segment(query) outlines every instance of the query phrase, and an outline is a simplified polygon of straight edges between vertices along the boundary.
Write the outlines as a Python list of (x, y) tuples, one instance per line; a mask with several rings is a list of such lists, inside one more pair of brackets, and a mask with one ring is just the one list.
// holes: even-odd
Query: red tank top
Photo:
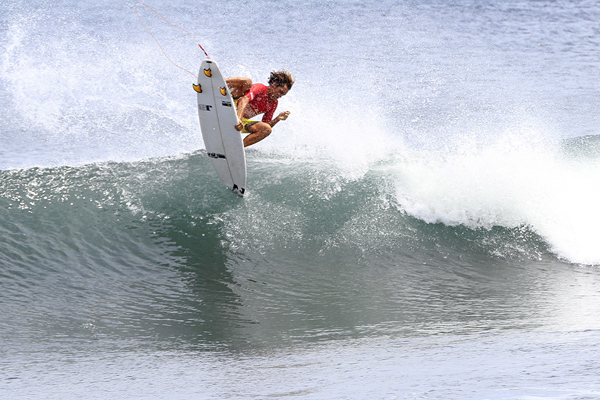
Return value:
[(270, 122), (278, 105), (278, 101), (272, 99), (267, 96), (268, 86), (258, 83), (253, 85), (250, 89), (244, 96), (248, 97), (250, 101), (244, 112), (244, 118), (250, 119), (257, 115), (265, 113), (262, 119), (263, 122)]

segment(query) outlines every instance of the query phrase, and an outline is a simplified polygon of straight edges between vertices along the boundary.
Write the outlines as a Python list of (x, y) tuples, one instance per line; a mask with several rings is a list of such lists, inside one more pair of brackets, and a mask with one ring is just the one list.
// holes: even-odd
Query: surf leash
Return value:
[(210, 57), (207, 53), (203, 47), (198, 41), (190, 32), (179, 26), (170, 21), (162, 15), (155, 10), (150, 6), (144, 3), (135, 1), (134, 4), (134, 8), (139, 20), (146, 30), (151, 36), (157, 44), (165, 56), (173, 65), (182, 70), (187, 72), (196, 78), (196, 74), (180, 66), (171, 60), (157, 39), (152, 33), (143, 21), (139, 14), (137, 6), (145, 6), (161, 18), (173, 26), (181, 30), (187, 34), (193, 39), (203, 52), (208, 59), (210, 59)]

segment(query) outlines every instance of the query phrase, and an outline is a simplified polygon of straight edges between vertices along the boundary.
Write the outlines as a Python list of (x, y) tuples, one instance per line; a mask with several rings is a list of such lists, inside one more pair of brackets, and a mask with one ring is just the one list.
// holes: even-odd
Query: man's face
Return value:
[(287, 94), (289, 90), (288, 85), (281, 86), (277, 86), (274, 84), (270, 84), (268, 92), (268, 96), (275, 100), (280, 98)]

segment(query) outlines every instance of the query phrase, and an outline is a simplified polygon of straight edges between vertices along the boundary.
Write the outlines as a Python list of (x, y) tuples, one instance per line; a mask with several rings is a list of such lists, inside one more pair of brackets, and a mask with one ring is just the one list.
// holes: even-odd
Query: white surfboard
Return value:
[(197, 93), (197, 97), (199, 117), (202, 134), (208, 156), (220, 179), (224, 184), (240, 196), (244, 196), (246, 183), (246, 162), (241, 133), (234, 128), (238, 120), (232, 97), (229, 89), (216, 62), (208, 59), (202, 62), (198, 76), (198, 84), (193, 87)]

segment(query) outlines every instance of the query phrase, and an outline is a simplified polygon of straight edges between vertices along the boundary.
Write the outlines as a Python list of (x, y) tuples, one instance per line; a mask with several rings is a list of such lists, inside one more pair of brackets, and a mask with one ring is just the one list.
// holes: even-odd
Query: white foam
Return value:
[(600, 164), (592, 162), (579, 162), (562, 157), (557, 146), (544, 142), (542, 137), (534, 131), (521, 135), (506, 135), (494, 143), (481, 146), (464, 145), (451, 152), (429, 151), (414, 151), (396, 163), (395, 179), (397, 201), (406, 212), (429, 223), (439, 223), (489, 229), (495, 226), (512, 228), (526, 225), (546, 239), (552, 249), (557, 255), (575, 263), (600, 264), (600, 208), (597, 203), (600, 196)]
[[(108, 32), (97, 34), (75, 20), (53, 21), (52, 15), (14, 15), (7, 31), (7, 44), (0, 60), (0, 74), (6, 85), (3, 89), (8, 100), (5, 104), (10, 107), (11, 125), (7, 130), (14, 131), (13, 126), (21, 126), (22, 137), (17, 138), (24, 150), (39, 147), (39, 141), (45, 141), (45, 162), (37, 158), (22, 166), (45, 164), (50, 165), (106, 161), (136, 160), (193, 151), (201, 147), (200, 134), (193, 100), (192, 77), (186, 78), (157, 54), (160, 50), (147, 34), (140, 43), (123, 32), (113, 38)], [(41, 41), (38, 36), (41, 31), (49, 31)], [(174, 48), (175, 55), (182, 48)]]

